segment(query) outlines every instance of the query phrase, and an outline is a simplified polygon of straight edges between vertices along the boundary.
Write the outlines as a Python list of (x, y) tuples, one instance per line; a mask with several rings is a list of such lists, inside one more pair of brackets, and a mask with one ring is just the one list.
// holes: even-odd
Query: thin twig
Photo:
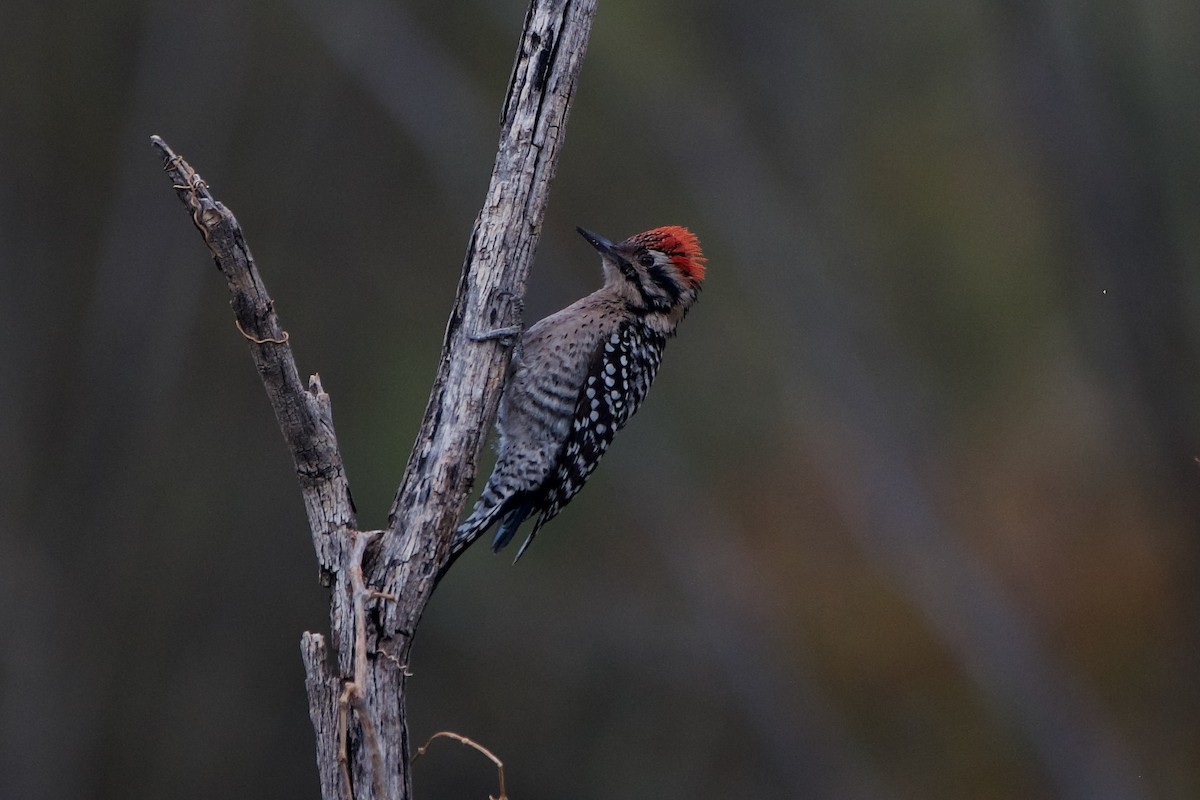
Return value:
[(403, 677), (412, 677), (413, 673), (408, 668), (408, 664), (402, 662), (393, 654), (382, 648), (377, 648), (375, 652), (394, 664), (396, 668)]
[(242, 327), (240, 322), (235, 317), (235, 325), (244, 338), (257, 344), (263, 344), (270, 343), (282, 345), (288, 343), (289, 335), (287, 331), (282, 331), (282, 338), (257, 338), (246, 332)]
[(429, 737), (425, 744), (418, 748), (413, 757), (413, 761), (425, 754), (430, 744), (437, 738), (450, 738), (475, 749), (493, 762), (497, 766), (500, 795), (496, 797), (489, 796), (489, 800), (507, 800), (505, 784), (504, 766), (502, 762), (495, 754), (485, 747), (469, 738), (450, 731), (440, 731)]
[(337, 759), (342, 780), (342, 784), (345, 797), (353, 797), (348, 750), (348, 725), (350, 698), (354, 686), (353, 682), (346, 682), (338, 701), (338, 751)]

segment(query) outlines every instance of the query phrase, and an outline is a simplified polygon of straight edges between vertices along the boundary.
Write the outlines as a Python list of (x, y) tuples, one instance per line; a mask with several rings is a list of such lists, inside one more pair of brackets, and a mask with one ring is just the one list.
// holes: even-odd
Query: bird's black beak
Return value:
[(614, 244), (605, 238), (581, 227), (577, 227), (578, 233), (591, 245), (602, 254), (612, 254), (615, 248)]

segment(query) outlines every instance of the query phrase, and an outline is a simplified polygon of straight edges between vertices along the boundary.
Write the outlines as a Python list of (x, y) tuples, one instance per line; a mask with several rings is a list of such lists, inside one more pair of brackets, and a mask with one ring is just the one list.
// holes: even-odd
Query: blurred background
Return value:
[[(704, 297), (671, 345), (653, 392), (583, 492), (516, 566), (478, 546), (454, 566), (423, 622), (411, 662), (411, 740), (448, 728), (482, 742), (504, 759), (512, 798), (1192, 798), (1200, 796), (1200, 148), (1200, 6), (1191, 0), (807, 2), (601, 0), (525, 305), (530, 323), (598, 286), (598, 259), (573, 230), (582, 224), (616, 239), (661, 224), (688, 224), (711, 258)], [(326, 629), (327, 610), (290, 461), (227, 304), (227, 291), (147, 143), (156, 132), (193, 163), (242, 223), (305, 373), (319, 372), (329, 392), (363, 527), (382, 526), (425, 404), (464, 250), (491, 171), (498, 117), (526, 4), (517, 0), (317, 0), (106, 2), (9, 0), (0, 11), (0, 450), (0, 798), (317, 798), (318, 786), (298, 645), (301, 631)], [(495, 768), (467, 748), (441, 741), (414, 766), (417, 797), (481, 798), (496, 790)]]

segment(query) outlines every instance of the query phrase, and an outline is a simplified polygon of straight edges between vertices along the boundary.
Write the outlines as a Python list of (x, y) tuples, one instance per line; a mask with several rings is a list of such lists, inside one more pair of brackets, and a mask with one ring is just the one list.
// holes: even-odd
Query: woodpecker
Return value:
[(557, 515), (582, 487), (613, 439), (642, 403), (660, 365), (663, 348), (698, 297), (705, 274), (705, 261), (696, 236), (684, 227), (668, 226), (645, 231), (616, 244), (581, 227), (576, 230), (601, 254), (604, 287), (531, 326), (516, 341), (498, 411), (499, 450), (496, 465), (469, 518), (457, 529), (450, 549), (458, 554), (499, 520), (492, 547), (494, 553), (506, 546), (524, 521), (534, 514), (538, 518), (514, 559), (518, 561), (543, 525)]

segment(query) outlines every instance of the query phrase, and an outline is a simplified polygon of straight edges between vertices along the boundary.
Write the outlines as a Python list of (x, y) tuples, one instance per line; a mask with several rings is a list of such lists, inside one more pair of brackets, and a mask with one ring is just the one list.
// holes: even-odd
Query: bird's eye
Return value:
[(645, 253), (638, 257), (638, 262), (642, 267), (649, 268), (655, 263), (653, 256), (648, 253)]

